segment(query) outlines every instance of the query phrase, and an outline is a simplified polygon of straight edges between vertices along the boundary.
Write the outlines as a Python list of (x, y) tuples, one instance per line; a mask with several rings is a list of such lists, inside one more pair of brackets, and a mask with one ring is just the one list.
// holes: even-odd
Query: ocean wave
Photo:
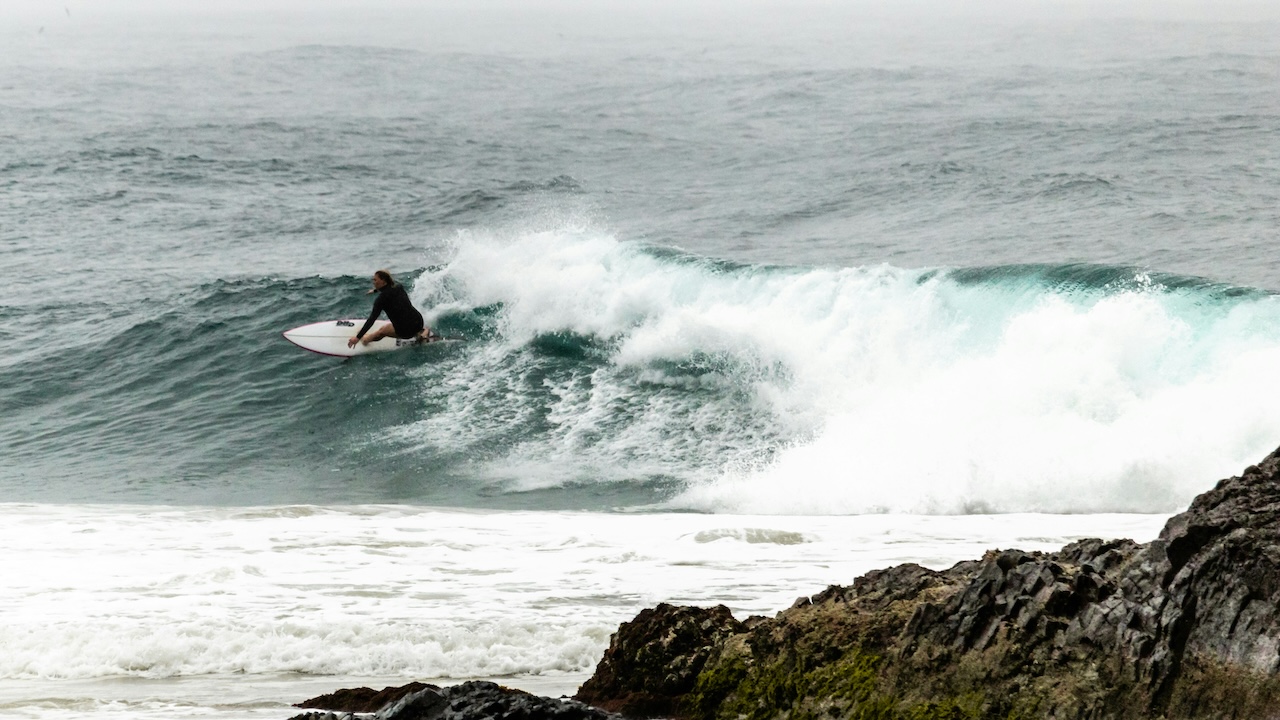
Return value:
[[(669, 474), (685, 485), (667, 506), (712, 511), (793, 513), (1172, 510), (1210, 482), (1268, 451), (1280, 427), (1280, 417), (1249, 389), (1274, 386), (1265, 369), (1280, 351), (1274, 297), (1260, 291), (1133, 268), (1090, 265), (1026, 266), (918, 271), (887, 267), (829, 269), (739, 266), (619, 242), (584, 231), (534, 234), (518, 238), (460, 236), (456, 258), (445, 270), (419, 281), (421, 295), (444, 306), (479, 302), (501, 308), (499, 337), (506, 362), (553, 336), (593, 339), (595, 353), (554, 380), (534, 372), (520, 390), (495, 391), (489, 381), (508, 384), (520, 363), (467, 375), (470, 392), (512, 400), (532, 413), (510, 415), (511, 427), (534, 425), (538, 433), (486, 461), (491, 475), (510, 462), (511, 489)], [(448, 428), (489, 412), (463, 402), (457, 410), (401, 428), (402, 438), (448, 436)]]
[(168, 311), (31, 368), (1, 399), (24, 411), (27, 422), (0, 425), (0, 435), (24, 469), (7, 483), (20, 497), (40, 496), (29, 477), (60, 467), (102, 482), (76, 496), (236, 502), (359, 501), (592, 509), (633, 506), (752, 513), (1160, 512), (1175, 509), (1212, 481), (1266, 454), (1280, 434), (1280, 412), (1265, 400), (1278, 388), (1271, 369), (1280, 358), (1280, 311), (1272, 295), (1202, 279), (1100, 265), (1036, 265), (914, 270), (888, 266), (828, 268), (749, 265), (618, 240), (585, 224), (563, 222), (539, 231), (457, 234), (447, 263), (404, 276), (430, 325), (467, 341), (341, 363), (304, 354), (278, 338), (282, 329), (329, 317), (360, 317), (367, 308), (363, 278), (270, 278), (214, 282), (190, 293)]

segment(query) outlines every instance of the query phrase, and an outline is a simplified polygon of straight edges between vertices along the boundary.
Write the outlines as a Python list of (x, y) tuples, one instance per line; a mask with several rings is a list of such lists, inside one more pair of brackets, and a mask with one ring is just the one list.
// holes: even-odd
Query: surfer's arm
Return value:
[(383, 296), (379, 295), (375, 300), (372, 312), (360, 331), (353, 337), (348, 340), (347, 346), (352, 347), (363, 338), (383, 311)]
[(375, 300), (372, 312), (360, 331), (354, 336), (358, 340), (363, 338), (383, 311), (383, 296), (379, 295)]

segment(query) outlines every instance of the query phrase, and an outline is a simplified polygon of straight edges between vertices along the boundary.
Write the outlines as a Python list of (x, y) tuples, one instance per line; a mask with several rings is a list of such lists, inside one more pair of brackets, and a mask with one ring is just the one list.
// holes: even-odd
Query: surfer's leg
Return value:
[(366, 344), (375, 342), (385, 337), (395, 335), (394, 327), (390, 322), (372, 330), (364, 336), (363, 342)]

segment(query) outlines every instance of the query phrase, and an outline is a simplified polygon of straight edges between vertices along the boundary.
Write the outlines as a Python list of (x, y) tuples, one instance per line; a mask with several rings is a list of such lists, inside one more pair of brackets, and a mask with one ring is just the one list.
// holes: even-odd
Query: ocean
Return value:
[[(570, 694), (594, 668), (617, 625), (657, 602), (728, 605), (740, 618), (765, 613), (876, 568), (909, 561), (940, 569), (998, 547), (1049, 551), (1079, 537), (1151, 538), (1196, 495), (1280, 446), (1280, 92), (1280, 17), (1201, 16), (1133, 5), (973, 10), (852, 5), (504, 3), (248, 5), (199, 10), (137, 0), (98, 4), (21, 2), (0, 13), (0, 717), (287, 719), (291, 703), (342, 687), (485, 678), (548, 695)], [(303, 352), (280, 337), (295, 325), (368, 315), (370, 275), (390, 270), (448, 342), (344, 361)]]

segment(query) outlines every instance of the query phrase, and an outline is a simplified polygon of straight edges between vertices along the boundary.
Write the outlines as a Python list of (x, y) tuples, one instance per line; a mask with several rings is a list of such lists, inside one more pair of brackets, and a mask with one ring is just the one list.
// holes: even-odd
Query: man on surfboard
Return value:
[[(424, 326), (424, 320), (421, 314), (412, 304), (407, 293), (400, 284), (396, 283), (387, 270), (378, 270), (373, 277), (373, 291), (379, 294), (373, 305), (372, 313), (360, 331), (353, 337), (348, 340), (347, 347), (354, 347), (357, 341), (367, 345), (384, 337), (391, 336), (403, 339), (416, 338), (421, 342), (427, 342), (431, 336), (430, 330)], [(366, 335), (371, 327), (384, 311), (390, 323)]]

